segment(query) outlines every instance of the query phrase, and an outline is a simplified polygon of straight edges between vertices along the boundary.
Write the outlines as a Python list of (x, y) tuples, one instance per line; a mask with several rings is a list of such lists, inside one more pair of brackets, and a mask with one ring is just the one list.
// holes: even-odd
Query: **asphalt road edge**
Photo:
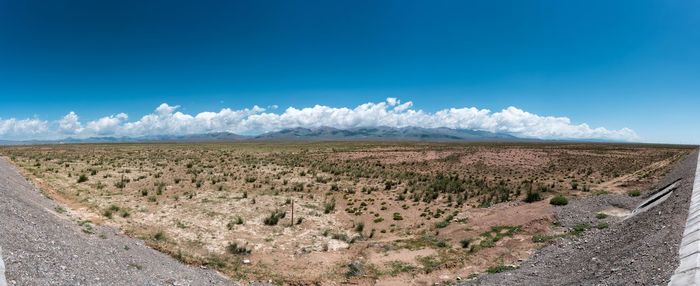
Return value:
[(5, 276), (5, 267), (4, 262), (2, 258), (2, 250), (0, 247), (0, 286), (7, 286), (7, 284)]
[(695, 285), (700, 285), (700, 154), (699, 152), (690, 205), (684, 233), (680, 246), (679, 253), (680, 263), (671, 278), (668, 286)]

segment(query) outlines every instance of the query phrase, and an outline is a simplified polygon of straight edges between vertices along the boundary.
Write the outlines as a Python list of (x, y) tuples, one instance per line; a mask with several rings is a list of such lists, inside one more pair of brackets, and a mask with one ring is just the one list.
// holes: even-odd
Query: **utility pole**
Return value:
[(290, 226), (293, 227), (294, 225), (294, 201), (295, 200), (291, 199), (291, 222)]

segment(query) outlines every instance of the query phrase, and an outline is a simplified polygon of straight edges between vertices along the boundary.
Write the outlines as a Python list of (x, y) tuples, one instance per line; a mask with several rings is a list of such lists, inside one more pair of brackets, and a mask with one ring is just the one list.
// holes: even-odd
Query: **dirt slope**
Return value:
[(61, 213), (61, 208), (54, 202), (46, 198), (37, 191), (5, 160), (0, 158), (0, 246), (2, 247), (8, 285), (233, 285), (230, 281), (213, 271), (185, 265), (166, 255), (145, 246), (143, 242), (123, 236), (110, 228), (97, 226), (80, 226)]
[[(688, 210), (698, 154), (696, 150), (678, 163), (658, 185), (662, 186), (681, 178), (679, 187), (668, 200), (653, 208), (628, 219), (612, 224), (607, 229), (590, 231), (574, 239), (561, 239), (537, 252), (533, 257), (516, 270), (483, 276), (475, 281), (469, 281), (464, 285), (666, 285), (678, 264), (678, 251)], [(600, 198), (592, 197), (571, 204), (566, 207), (577, 208), (585, 208), (587, 204), (600, 204)], [(563, 217), (566, 210), (557, 213), (558, 219), (571, 220), (571, 217)]]

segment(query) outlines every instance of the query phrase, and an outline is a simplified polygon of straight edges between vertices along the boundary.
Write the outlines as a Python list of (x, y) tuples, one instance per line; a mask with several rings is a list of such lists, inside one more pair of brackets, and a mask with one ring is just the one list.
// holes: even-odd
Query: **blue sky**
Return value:
[[(309, 124), (304, 118), (336, 116), (338, 120), (325, 122), (339, 127), (380, 124), (439, 126), (444, 118), (435, 115), (444, 109), (472, 107), (491, 110), (491, 115), (467, 124), (474, 115), (455, 115), (444, 125), (521, 133), (526, 136), (550, 138), (600, 136), (574, 127), (582, 124), (615, 132), (629, 127), (636, 135), (634, 141), (684, 143), (700, 143), (700, 97), (697, 93), (700, 88), (700, 1), (303, 1), (0, 1), (0, 139), (23, 139), (66, 136), (133, 135), (229, 130), (256, 134), (285, 127)], [(198, 119), (179, 121), (168, 128), (148, 127), (141, 118), (159, 113), (154, 111), (163, 103), (180, 108), (167, 110), (195, 118), (202, 112), (217, 112), (216, 124)], [(429, 117), (380, 116), (384, 113), (342, 113), (342, 106), (354, 110), (363, 103), (386, 104), (379, 109), (392, 112), (387, 97), (413, 103), (409, 111), (421, 111)], [(297, 116), (239, 123), (251, 114), (232, 118), (220, 112), (224, 107), (236, 112), (255, 105), (267, 109), (253, 114), (285, 114), (287, 107), (310, 108)], [(59, 130), (59, 121), (72, 111), (79, 117), (72, 129)], [(129, 115), (104, 128), (90, 122), (117, 117), (121, 112)], [(32, 119), (44, 122), (36, 133), (18, 125)], [(549, 117), (567, 117), (573, 127), (552, 126)], [(512, 106), (535, 117), (526, 116), (500, 112)], [(551, 131), (539, 134), (528, 125)], [(316, 104), (331, 108), (326, 110), (311, 110)], [(158, 120), (178, 120), (164, 116)]]

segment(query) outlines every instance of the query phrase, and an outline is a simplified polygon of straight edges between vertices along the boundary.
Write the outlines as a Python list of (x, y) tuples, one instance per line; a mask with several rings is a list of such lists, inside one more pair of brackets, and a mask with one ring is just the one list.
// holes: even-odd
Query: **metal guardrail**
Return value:
[(684, 232), (679, 251), (680, 263), (671, 278), (668, 286), (685, 286), (700, 285), (700, 154), (699, 154), (693, 186), (689, 211)]

